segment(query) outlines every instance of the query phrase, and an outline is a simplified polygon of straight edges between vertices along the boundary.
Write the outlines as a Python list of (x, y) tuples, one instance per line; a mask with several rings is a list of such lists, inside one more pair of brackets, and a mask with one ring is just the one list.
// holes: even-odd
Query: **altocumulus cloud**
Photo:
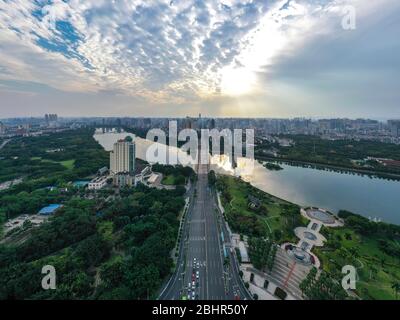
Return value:
[[(218, 88), (218, 72), (222, 67), (231, 63), (243, 45), (241, 41), (243, 37), (257, 26), (267, 9), (266, 1), (176, 1), (104, 1), (100, 0), (40, 1), (17, 0), (17, 1), (0, 1), (1, 45), (1, 67), (12, 72), (13, 78), (43, 82), (62, 90), (122, 90), (127, 93), (161, 101), (165, 98), (183, 99), (213, 92)], [(5, 78), (4, 71), (0, 77)]]
[[(71, 96), (75, 105), (84, 104), (89, 107), (92, 102), (88, 97), (107, 97), (107, 102), (121, 103), (119, 112), (128, 113), (129, 100), (146, 106), (209, 105), (218, 110), (228, 111), (226, 105), (242, 99), (235, 94), (243, 96), (243, 105), (252, 107), (254, 112), (263, 113), (263, 104), (269, 104), (271, 110), (294, 102), (277, 100), (271, 89), (280, 92), (282, 79), (289, 77), (290, 86), (296, 86), (292, 78), (307, 77), (307, 70), (303, 71), (299, 65), (311, 57), (310, 47), (317, 37), (336, 34), (344, 4), (355, 4), (364, 10), (368, 1), (350, 0), (241, 0), (224, 0), (216, 1), (194, 0), (143, 1), (133, 0), (0, 0), (0, 95), (6, 91), (7, 101), (12, 101), (13, 94), (32, 92), (42, 97)], [(391, 0), (379, 0), (380, 4), (373, 8), (386, 8)], [(334, 52), (335, 43), (325, 46), (328, 52)], [(329, 70), (335, 69), (335, 63), (329, 59)], [(319, 67), (316, 63), (310, 71)], [(295, 71), (302, 71), (301, 77)], [(40, 105), (40, 98), (35, 102)]]

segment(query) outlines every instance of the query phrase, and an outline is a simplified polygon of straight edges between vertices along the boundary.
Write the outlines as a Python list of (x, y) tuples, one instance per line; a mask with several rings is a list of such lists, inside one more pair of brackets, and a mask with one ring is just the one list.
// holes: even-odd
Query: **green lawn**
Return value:
[(47, 159), (44, 159), (40, 157), (31, 157), (31, 160), (41, 160), (41, 162), (46, 163), (58, 163), (65, 167), (66, 168), (70, 170), (74, 169), (75, 161), (74, 159), (70, 160), (59, 161), (55, 161)]
[(65, 167), (70, 170), (74, 168), (75, 162), (75, 160), (65, 160), (67, 161), (62, 161), (59, 163)]
[(162, 180), (162, 184), (167, 185), (174, 185), (175, 183), (175, 177), (172, 175), (166, 175), (168, 176), (164, 176)]

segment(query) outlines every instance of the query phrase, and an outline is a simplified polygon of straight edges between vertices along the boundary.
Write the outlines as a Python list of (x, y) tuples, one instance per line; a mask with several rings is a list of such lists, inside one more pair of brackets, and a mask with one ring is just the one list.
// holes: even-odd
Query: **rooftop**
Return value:
[(62, 207), (62, 205), (60, 204), (51, 204), (41, 209), (38, 214), (43, 215), (51, 215), (55, 213), (58, 209)]

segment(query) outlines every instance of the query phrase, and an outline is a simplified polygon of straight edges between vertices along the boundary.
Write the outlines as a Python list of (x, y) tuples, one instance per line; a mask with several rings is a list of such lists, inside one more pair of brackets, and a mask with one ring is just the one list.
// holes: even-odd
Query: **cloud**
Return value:
[[(60, 1), (18, 1), (0, 1), (1, 36), (3, 53), (2, 57), (6, 68), (13, 68), (16, 80), (28, 77), (30, 81), (38, 78), (48, 85), (67, 90), (79, 90), (79, 82), (85, 83), (81, 90), (110, 90), (117, 89), (135, 95), (161, 102), (165, 99), (196, 97), (215, 92), (218, 82), (218, 72), (222, 67), (231, 63), (241, 48), (241, 40), (243, 36), (256, 27), (265, 10), (265, 1), (250, 1), (246, 2), (232, 1), (222, 4), (218, 1), (134, 1)], [(44, 66), (50, 66), (59, 79), (49, 79), (48, 74), (42, 70)], [(27, 66), (28, 56), (33, 56), (36, 62)], [(78, 75), (75, 81), (71, 79), (71, 74)], [(10, 52), (19, 54), (11, 56)]]
[[(7, 102), (12, 103), (12, 92), (38, 93), (36, 104), (41, 105), (45, 99), (54, 102), (57, 95), (78, 105), (76, 111), (85, 107), (90, 112), (96, 111), (96, 104), (104, 105), (102, 98), (113, 106), (119, 103), (119, 112), (129, 113), (133, 104), (142, 111), (156, 109), (167, 114), (175, 112), (183, 113), (203, 108), (210, 114), (222, 114), (228, 111), (231, 104), (263, 115), (283, 110), (283, 115), (295, 112), (306, 114), (317, 111), (319, 106), (334, 96), (329, 89), (343, 90), (350, 104), (359, 105), (366, 99), (356, 99), (366, 92), (367, 86), (371, 84), (389, 89), (384, 100), (390, 105), (398, 97), (393, 89), (399, 64), (398, 43), (395, 36), (400, 30), (394, 14), (400, 5), (390, 0), (369, 1), (353, 0), (207, 0), (158, 0), (150, 1), (128, 0), (111, 1), (107, 0), (0, 0), (0, 80), (4, 84), (0, 91), (0, 98), (7, 80)], [(344, 5), (353, 4), (357, 10), (358, 26), (356, 31), (344, 31), (341, 27)], [(301, 98), (300, 110), (296, 110), (294, 94)], [(366, 80), (372, 71), (374, 76), (370, 84)]]
[[(397, 18), (400, 13), (400, 4), (387, 0), (368, 2), (355, 0), (349, 1), (333, 2), (321, 9), (312, 24), (312, 28), (290, 47), (277, 57), (259, 74), (264, 87), (264, 98), (276, 109), (284, 109), (283, 114), (287, 115), (286, 111), (293, 115), (334, 116), (340, 115), (354, 117), (397, 117), (400, 113), (398, 106), (400, 99), (400, 93), (396, 88), (400, 87), (400, 43), (397, 38), (400, 30), (400, 23)], [(357, 21), (355, 30), (344, 30), (341, 24), (344, 4), (350, 3), (355, 6)]]

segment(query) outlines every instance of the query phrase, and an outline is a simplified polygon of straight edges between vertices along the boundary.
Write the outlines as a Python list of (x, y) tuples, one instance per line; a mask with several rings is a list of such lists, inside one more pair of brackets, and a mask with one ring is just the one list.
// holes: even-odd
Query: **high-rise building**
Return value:
[(135, 154), (136, 152), (135, 147), (135, 143), (132, 138), (128, 136), (124, 140), (120, 140), (114, 144), (113, 150), (110, 154), (110, 169), (111, 173), (115, 175), (122, 173), (132, 175), (134, 174), (135, 166)]
[(0, 135), (4, 135), (6, 132), (6, 127), (1, 121), (0, 123)]
[(389, 120), (388, 123), (390, 128), (391, 134), (392, 136), (396, 137), (400, 137), (400, 120)]
[(56, 127), (55, 126), (57, 125), (58, 119), (58, 115), (56, 114), (46, 114), (45, 117), (46, 126)]

